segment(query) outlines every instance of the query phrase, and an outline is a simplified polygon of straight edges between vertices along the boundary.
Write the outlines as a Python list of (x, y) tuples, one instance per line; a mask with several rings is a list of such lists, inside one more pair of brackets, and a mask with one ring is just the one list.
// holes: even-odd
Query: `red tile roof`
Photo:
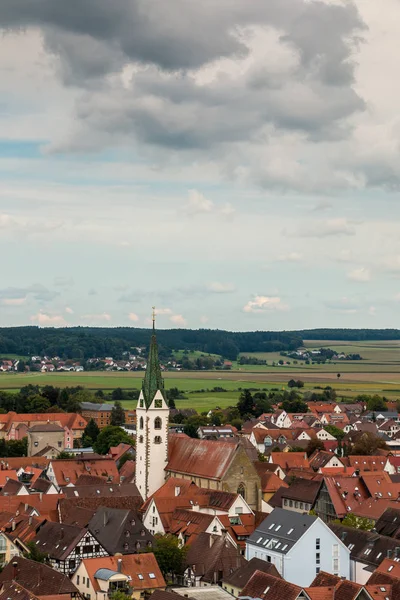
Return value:
[(392, 577), (395, 577), (400, 579), (400, 563), (394, 560), (389, 559), (385, 558), (376, 569), (375, 572), (378, 572), (388, 574)]
[(324, 481), (335, 509), (337, 515), (340, 519), (350, 512), (353, 512), (370, 496), (362, 481), (359, 477), (352, 477), (341, 475), (333, 477), (324, 477)]
[(282, 469), (286, 471), (294, 468), (309, 469), (310, 465), (307, 457), (305, 452), (271, 452), (270, 457), (270, 461), (274, 464), (278, 464)]
[(55, 423), (63, 427), (78, 431), (83, 431), (87, 424), (87, 420), (78, 413), (26, 413), (20, 414), (11, 411), (9, 413), (0, 415), (0, 429), (4, 431), (9, 431), (12, 425), (18, 426), (20, 424), (25, 424), (29, 427), (35, 424), (40, 423), (44, 424), (48, 422)]
[(383, 471), (385, 466), (387, 462), (387, 458), (379, 456), (367, 456), (349, 455), (348, 458), (349, 465), (361, 471)]
[(219, 480), (222, 479), (233, 459), (237, 449), (237, 444), (220, 441), (214, 441), (195, 439), (187, 437), (182, 438), (174, 435), (170, 436), (169, 453), (169, 460), (165, 471), (182, 474), (188, 474), (209, 479)]
[(0, 486), (1, 488), (5, 486), (5, 485), (9, 479), (14, 480), (18, 480), (18, 476), (16, 470), (0, 470)]
[[(109, 569), (113, 571), (118, 571), (118, 559), (122, 560), (121, 569), (122, 573), (131, 577), (130, 583), (135, 590), (153, 590), (159, 588), (165, 589), (166, 584), (155, 557), (153, 553), (143, 553), (141, 554), (135, 554), (88, 559), (82, 561), (86, 569), (94, 589), (97, 593), (100, 589), (98, 582), (94, 576), (98, 569)], [(150, 578), (150, 574), (155, 575)]]
[(262, 600), (296, 600), (303, 589), (284, 580), (262, 572), (260, 571), (256, 571), (241, 592), (241, 596), (247, 596), (251, 598), (259, 598)]
[(98, 459), (87, 459), (83, 458), (77, 459), (64, 459), (50, 461), (55, 475), (58, 486), (65, 486), (69, 484), (75, 484), (79, 476), (88, 474), (103, 478), (105, 481), (109, 481), (113, 483), (119, 483), (119, 474), (114, 460), (110, 458), (105, 457)]

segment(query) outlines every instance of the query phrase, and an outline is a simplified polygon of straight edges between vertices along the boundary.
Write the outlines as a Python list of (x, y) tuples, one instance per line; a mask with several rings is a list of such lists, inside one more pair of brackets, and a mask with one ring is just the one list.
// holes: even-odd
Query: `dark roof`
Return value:
[(395, 539), (400, 539), (400, 507), (398, 508), (387, 508), (382, 515), (375, 524), (375, 528), (378, 533)]
[[(3, 569), (0, 575), (0, 584), (14, 580), (35, 595), (46, 596), (60, 594), (78, 594), (78, 590), (68, 577), (46, 565), (23, 558), (19, 557), (14, 557)], [(16, 562), (16, 575), (14, 572), (14, 565)]]
[(64, 432), (64, 428), (54, 423), (46, 422), (48, 423), (39, 424), (31, 426), (28, 430), (30, 432)]
[(77, 526), (69, 525), (48, 521), (39, 531), (35, 538), (35, 544), (37, 549), (41, 552), (47, 555), (52, 559), (65, 560), (81, 539), (86, 534), (87, 530)]
[[(240, 594), (244, 597), (273, 600), (296, 600), (303, 589), (280, 578), (275, 577), (269, 574), (258, 571), (256, 571)], [(265, 591), (268, 587), (268, 591), (266, 594)]]
[(88, 402), (82, 402), (81, 404), (81, 408), (82, 410), (97, 411), (101, 412), (102, 411), (111, 411), (114, 405), (110, 404), (105, 404), (107, 403), (100, 404)]
[(7, 496), (14, 496), (18, 494), (18, 493), (24, 485), (24, 484), (16, 480), (10, 479), (8, 479), (8, 480), (2, 489), (0, 495)]
[(310, 457), (310, 466), (316, 471), (323, 467), (334, 457), (341, 462), (339, 457), (334, 454), (330, 452), (324, 451), (317, 451), (314, 455)]
[(391, 551), (394, 557), (396, 548), (400, 548), (400, 542), (389, 537), (380, 535), (373, 531), (365, 531), (332, 523), (328, 526), (345, 545), (349, 548), (351, 559), (356, 560), (372, 567), (377, 567), (387, 556), (388, 551)]
[(241, 567), (235, 570), (231, 575), (224, 579), (224, 584), (226, 584), (241, 589), (243, 589), (257, 569), (262, 572), (267, 573), (279, 578), (281, 577), (275, 566), (271, 563), (269, 563), (264, 560), (257, 558), (253, 558)]
[(60, 498), (58, 504), (60, 517), (60, 521), (65, 522), (72, 523), (77, 507), (89, 510), (94, 514), (99, 507), (104, 507), (137, 511), (139, 510), (143, 503), (142, 498), (128, 495), (120, 496), (115, 496), (113, 495), (105, 497), (98, 495), (95, 497), (82, 497)]
[(153, 333), (151, 340), (148, 360), (145, 375), (142, 386), (142, 390), (146, 406), (149, 408), (157, 392), (160, 391), (163, 395), (164, 387), (158, 354), (158, 347), (154, 327), (153, 328)]
[(89, 530), (106, 550), (109, 554), (114, 555), (118, 552), (124, 554), (133, 554), (140, 550), (144, 550), (148, 545), (153, 543), (153, 537), (144, 526), (136, 512), (125, 510), (109, 508), (102, 506), (96, 512), (90, 521), (88, 527)]
[(322, 481), (311, 480), (299, 478), (296, 478), (288, 488), (284, 488), (282, 494), (282, 498), (309, 503), (309, 504), (313, 505), (315, 502), (322, 484)]
[(112, 497), (117, 497), (128, 496), (141, 498), (139, 491), (134, 483), (129, 483), (122, 485), (109, 483), (105, 483), (104, 479), (96, 478), (92, 478), (100, 481), (101, 483), (96, 483), (93, 485), (76, 485), (73, 487), (65, 487), (63, 491), (66, 498), (91, 498), (95, 497), (104, 498), (109, 496)]
[(3, 584), (0, 594), (0, 600), (39, 600), (39, 598), (30, 592), (20, 584), (14, 581), (10, 581)]
[(322, 571), (319, 572), (309, 587), (323, 587), (334, 586), (341, 581), (341, 578), (335, 575)]
[(201, 532), (190, 545), (185, 558), (185, 563), (192, 568), (198, 578), (199, 575), (204, 582), (215, 583), (215, 576), (222, 573), (219, 583), (235, 570), (245, 564), (245, 558), (238, 553), (237, 548), (223, 536), (217, 536), (203, 532)]
[(279, 508), (275, 508), (270, 514), (257, 528), (249, 538), (248, 542), (265, 549), (266, 547), (266, 540), (278, 540), (272, 549), (276, 552), (287, 554), (291, 549), (303, 535), (313, 524), (318, 517)]
[(52, 482), (46, 479), (42, 478), (39, 478), (31, 485), (30, 490), (32, 491), (46, 493), (53, 484), (52, 483)]

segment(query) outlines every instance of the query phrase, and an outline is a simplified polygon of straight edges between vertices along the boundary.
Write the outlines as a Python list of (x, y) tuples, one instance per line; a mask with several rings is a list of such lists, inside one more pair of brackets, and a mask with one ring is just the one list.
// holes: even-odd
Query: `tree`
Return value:
[(378, 449), (387, 449), (385, 441), (372, 433), (368, 432), (364, 432), (357, 440), (354, 444), (351, 453), (353, 455), (367, 455), (371, 456), (375, 455)]
[(25, 372), (26, 364), (23, 360), (19, 360), (17, 366), (17, 370), (20, 374), (21, 373)]
[(102, 430), (98, 436), (96, 441), (93, 445), (93, 450), (99, 454), (107, 454), (110, 448), (111, 447), (119, 445), (121, 443), (126, 443), (131, 445), (132, 441), (130, 437), (121, 427), (111, 425), (106, 427)]
[(148, 550), (154, 552), (157, 562), (164, 577), (170, 574), (173, 576), (179, 575), (183, 573), (185, 564), (184, 564), (186, 552), (186, 547), (180, 548), (178, 538), (171, 534), (155, 536), (155, 542), (154, 547)]
[(130, 595), (125, 594), (122, 590), (117, 590), (110, 595), (110, 600), (132, 600), (132, 596)]
[(355, 528), (361, 530), (366, 531), (370, 531), (374, 526), (374, 521), (371, 520), (365, 517), (358, 517), (352, 513), (348, 513), (344, 518), (341, 523), (339, 519), (334, 521), (342, 525)]
[(73, 457), (71, 454), (64, 450), (65, 451), (61, 451), (56, 458), (58, 460), (74, 458)]
[(198, 428), (192, 423), (186, 423), (186, 425), (184, 427), (184, 433), (188, 436), (192, 438), (197, 438), (199, 437), (197, 431)]
[(120, 401), (116, 401), (111, 411), (111, 425), (118, 426), (122, 426), (125, 422), (125, 412)]
[(112, 400), (117, 401), (117, 400), (119, 401), (124, 399), (124, 396), (122, 388), (118, 388), (114, 389), (111, 396)]
[(379, 395), (375, 395), (371, 397), (370, 398), (367, 403), (367, 409), (370, 411), (378, 411), (382, 412), (388, 410), (387, 405), (383, 398)]
[(332, 435), (339, 441), (343, 440), (344, 436), (346, 435), (344, 431), (337, 427), (333, 425), (326, 425), (325, 427), (324, 425), (325, 432), (326, 431)]
[(86, 427), (82, 436), (82, 447), (84, 448), (91, 447), (96, 441), (100, 432), (100, 430), (97, 424), (94, 419), (90, 419)]
[(30, 541), (25, 544), (28, 549), (30, 551), (25, 553), (25, 558), (37, 562), (42, 563), (46, 562), (47, 556), (45, 553), (40, 552), (36, 545), (34, 541)]
[(290, 388), (300, 388), (304, 387), (304, 382), (300, 380), (296, 380), (292, 379), (290, 381), (289, 379), (288, 386)]
[(308, 405), (303, 401), (299, 399), (296, 399), (292, 400), (288, 399), (283, 401), (281, 406), (286, 412), (291, 413), (304, 413), (308, 412)]
[(316, 450), (324, 450), (325, 448), (323, 442), (317, 438), (312, 438), (308, 443), (306, 450), (307, 456), (311, 456)]
[(240, 395), (238, 403), (237, 402), (237, 407), (239, 411), (241, 416), (252, 414), (253, 412), (254, 401), (250, 390), (245, 389)]

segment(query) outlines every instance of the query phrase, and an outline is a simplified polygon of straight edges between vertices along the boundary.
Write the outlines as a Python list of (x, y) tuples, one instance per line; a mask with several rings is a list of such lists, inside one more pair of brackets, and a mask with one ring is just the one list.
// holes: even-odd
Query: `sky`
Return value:
[(400, 203), (398, 31), (400, 0), (385, 0), (384, 10), (377, 0), (141, 0), (34, 0), (1, 0), (0, 7), (0, 251), (2, 258), (0, 285), (0, 326), (23, 325), (58, 326), (75, 325), (148, 327), (153, 304), (157, 307), (157, 327), (215, 328), (233, 330), (275, 330), (326, 327), (400, 328)]

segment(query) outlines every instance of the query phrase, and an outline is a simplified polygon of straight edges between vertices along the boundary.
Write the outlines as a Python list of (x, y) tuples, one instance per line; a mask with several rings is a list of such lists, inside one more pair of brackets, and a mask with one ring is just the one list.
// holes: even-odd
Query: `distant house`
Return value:
[(303, 586), (309, 585), (321, 570), (350, 579), (350, 551), (326, 524), (318, 517), (275, 508), (269, 516), (257, 527), (255, 531), (246, 542), (246, 559), (258, 558), (274, 564), (280, 575), (290, 582)]
[(258, 558), (253, 558), (242, 566), (238, 568), (231, 574), (223, 578), (222, 587), (234, 597), (237, 598), (242, 595), (242, 591), (256, 571), (270, 574), (280, 579), (280, 575), (274, 565)]

